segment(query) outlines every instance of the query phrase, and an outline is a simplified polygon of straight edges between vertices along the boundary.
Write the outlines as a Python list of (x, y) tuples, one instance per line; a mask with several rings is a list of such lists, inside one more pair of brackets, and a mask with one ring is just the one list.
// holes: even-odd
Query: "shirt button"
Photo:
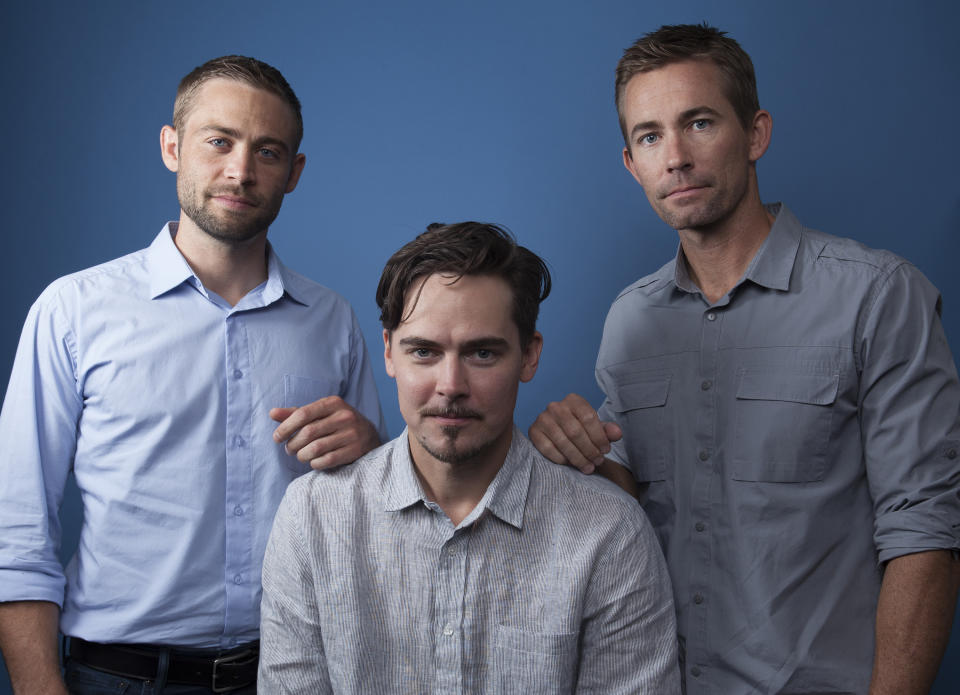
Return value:
[(238, 517), (243, 515), (243, 510), (241, 506), (237, 505), (234, 509), (233, 511), (235, 516), (239, 516)]
[(696, 531), (701, 532), (705, 531), (705, 524), (702, 522), (696, 522), (695, 527)]
[(709, 390), (712, 386), (712, 381), (708, 380), (705, 380), (701, 382), (701, 390), (705, 391)]
[(454, 632), (453, 626), (449, 623), (447, 623), (444, 627), (442, 632), (444, 636), (451, 636), (455, 633)]
[(234, 576), (233, 580), (236, 585), (240, 585), (243, 581), (241, 575), (238, 574)]
[(456, 549), (453, 547), (449, 547), (447, 551), (448, 555), (451, 556), (455, 556), (456, 554)]
[(241, 436), (237, 436), (236, 439), (236, 446), (239, 448), (244, 448), (246, 443), (243, 437)]
[(710, 452), (704, 449), (705, 450), (700, 450), (698, 456), (701, 461), (707, 461), (710, 457)]
[(240, 369), (236, 369), (233, 371), (233, 375), (235, 379), (239, 379), (243, 377), (243, 373)]
[(701, 675), (701, 671), (697, 666), (693, 666), (690, 670), (690, 674), (695, 677), (699, 677)]
[(694, 603), (698, 605), (703, 603), (704, 602), (704, 598), (702, 594), (698, 593), (694, 595), (693, 599)]
[(946, 455), (948, 459), (953, 459), (957, 458), (957, 450), (952, 448), (947, 451)]
[(707, 320), (712, 321), (716, 320), (716, 314), (713, 312), (711, 312), (706, 315)]

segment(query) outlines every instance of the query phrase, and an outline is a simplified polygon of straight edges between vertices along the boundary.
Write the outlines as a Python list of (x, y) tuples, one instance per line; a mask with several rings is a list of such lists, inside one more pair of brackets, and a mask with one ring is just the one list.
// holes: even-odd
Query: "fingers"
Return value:
[(270, 412), (270, 417), (281, 422), (273, 434), (274, 442), (284, 442), (291, 438), (303, 427), (309, 423), (320, 420), (344, 406), (348, 407), (339, 396), (329, 396), (298, 408), (273, 408)]
[(556, 463), (572, 465), (586, 473), (592, 473), (597, 466), (603, 463), (604, 455), (610, 451), (610, 441), (619, 439), (621, 431), (614, 423), (602, 423), (593, 407), (584, 399), (576, 394), (571, 394), (559, 402), (550, 403), (531, 426), (529, 434), (531, 440), (544, 456)]
[(316, 469), (330, 468), (352, 462), (380, 444), (379, 437), (375, 427), (361, 414), (337, 396), (322, 399), (296, 409), (271, 409), (271, 417), (277, 419), (286, 415), (274, 432), (274, 440), (280, 442), (286, 441), (285, 448), (287, 452)]
[[(273, 408), (269, 411), (269, 415), (275, 422), (282, 422), (294, 412), (296, 411), (296, 408), (290, 407), (284, 408)], [(274, 437), (275, 441), (282, 441), (282, 439), (278, 439), (275, 432)]]
[(617, 441), (621, 439), (623, 435), (621, 427), (615, 423), (611, 422), (603, 422), (602, 424), (608, 441), (611, 442)]

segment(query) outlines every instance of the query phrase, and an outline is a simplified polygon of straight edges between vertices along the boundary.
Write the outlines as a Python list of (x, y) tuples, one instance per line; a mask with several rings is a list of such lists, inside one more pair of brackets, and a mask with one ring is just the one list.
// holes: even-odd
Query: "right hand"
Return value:
[(529, 438), (540, 453), (555, 463), (572, 465), (588, 475), (604, 462), (604, 457), (610, 450), (610, 442), (619, 440), (622, 436), (622, 429), (614, 423), (601, 421), (595, 409), (581, 396), (571, 393), (560, 402), (551, 402), (530, 427)]

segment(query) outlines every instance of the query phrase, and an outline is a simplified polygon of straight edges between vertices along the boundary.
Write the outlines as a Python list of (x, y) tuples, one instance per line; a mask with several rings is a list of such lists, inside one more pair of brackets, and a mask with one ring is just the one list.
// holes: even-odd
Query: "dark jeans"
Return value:
[[(154, 681), (133, 679), (114, 675), (87, 667), (74, 661), (67, 661), (65, 677), (66, 684), (71, 695), (213, 695), (214, 691), (209, 688), (191, 685), (164, 684)], [(230, 691), (227, 695), (256, 695), (256, 684)]]

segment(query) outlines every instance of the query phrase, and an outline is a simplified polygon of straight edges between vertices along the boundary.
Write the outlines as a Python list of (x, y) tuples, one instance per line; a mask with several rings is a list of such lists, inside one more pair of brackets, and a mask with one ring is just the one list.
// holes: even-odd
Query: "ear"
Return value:
[(285, 191), (285, 193), (291, 193), (296, 187), (305, 164), (305, 154), (299, 152), (294, 158), (287, 184)]
[(642, 184), (635, 170), (631, 153), (628, 147), (623, 147), (623, 162), (624, 166), (637, 182)]
[(529, 382), (534, 376), (537, 370), (542, 349), (543, 341), (542, 333), (536, 331), (524, 351), (522, 358), (520, 381), (524, 383)]
[(177, 172), (179, 167), (178, 135), (176, 130), (172, 126), (166, 125), (161, 130), (160, 136), (161, 152), (162, 159), (166, 167), (173, 172)]
[(391, 336), (390, 331), (383, 329), (384, 351), (385, 369), (389, 377), (396, 378), (396, 373), (392, 359), (391, 348)]
[(772, 134), (772, 118), (769, 112), (761, 109), (757, 111), (753, 119), (749, 135), (750, 135), (749, 162), (753, 163), (760, 159), (766, 151), (770, 143)]

